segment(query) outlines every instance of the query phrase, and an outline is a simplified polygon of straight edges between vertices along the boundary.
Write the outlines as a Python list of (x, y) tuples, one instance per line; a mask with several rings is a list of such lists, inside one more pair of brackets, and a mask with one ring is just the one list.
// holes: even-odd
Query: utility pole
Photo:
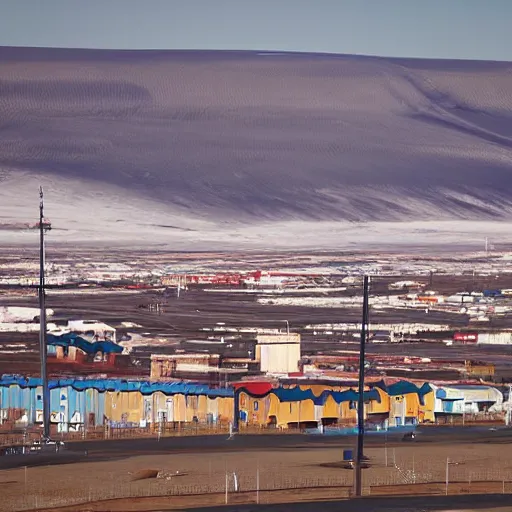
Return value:
[(510, 426), (512, 418), (512, 385), (509, 385), (508, 407), (507, 409), (506, 418), (506, 426)]
[(369, 277), (364, 275), (363, 286), (363, 307), (361, 333), (360, 343), (359, 366), (358, 399), (357, 415), (358, 425), (357, 450), (356, 454), (354, 491), (356, 497), (362, 496), (362, 469), (361, 467), (363, 459), (364, 441), (364, 383), (365, 361), (365, 347), (367, 339), (368, 316), (369, 290)]
[(45, 246), (44, 239), (46, 231), (51, 230), (51, 224), (44, 219), (44, 200), (42, 187), (40, 187), (40, 207), (39, 224), (40, 246), (39, 256), (40, 262), (39, 293), (40, 319), (39, 345), (40, 353), (42, 387), (43, 415), (43, 439), (47, 441), (50, 437), (50, 397), (47, 370), (47, 352), (46, 333), (47, 329), (45, 295)]

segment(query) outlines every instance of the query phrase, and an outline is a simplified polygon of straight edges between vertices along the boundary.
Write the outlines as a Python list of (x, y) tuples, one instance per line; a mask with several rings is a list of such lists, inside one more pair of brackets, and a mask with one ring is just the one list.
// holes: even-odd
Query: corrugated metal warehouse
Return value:
[[(352, 424), (356, 422), (358, 393), (353, 389), (341, 386), (329, 386), (313, 384), (290, 385), (274, 387), (272, 383), (243, 381), (230, 388), (212, 388), (205, 385), (186, 382), (157, 382), (104, 379), (84, 380), (62, 379), (50, 381), (51, 418), (59, 432), (76, 431), (102, 425), (114, 427), (142, 427), (150, 425), (175, 423), (228, 424), (238, 418), (241, 425), (272, 425), (283, 428), (297, 426), (304, 427), (347, 423)], [(365, 389), (365, 417), (368, 422), (386, 427), (437, 421), (441, 417), (504, 411), (503, 393), (495, 387), (480, 385), (460, 385), (438, 386), (426, 383), (419, 387), (408, 381), (401, 381), (388, 385), (380, 381)], [(0, 380), (0, 422), (14, 427), (42, 422), (42, 392), (40, 379), (4, 376)]]

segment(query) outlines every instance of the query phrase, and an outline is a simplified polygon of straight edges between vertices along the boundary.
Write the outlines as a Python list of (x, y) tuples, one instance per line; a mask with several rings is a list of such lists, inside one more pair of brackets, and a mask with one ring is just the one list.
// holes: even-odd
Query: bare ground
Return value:
[[(254, 504), (259, 474), (260, 503), (271, 504), (297, 502), (317, 503), (323, 501), (346, 499), (352, 486), (353, 472), (340, 465), (342, 446), (291, 445), (281, 448), (226, 452), (213, 451), (206, 448), (181, 452), (138, 455), (131, 455), (129, 450), (97, 461), (63, 464), (0, 471), (0, 486), (4, 512), (43, 509), (73, 512), (176, 510), (225, 504), (226, 472), (229, 480), (228, 503)], [(512, 445), (505, 443), (478, 443), (438, 444), (433, 442), (426, 445), (398, 445), (387, 447), (369, 447), (366, 452), (371, 461), (371, 468), (364, 470), (364, 495), (369, 496), (425, 495), (440, 496), (446, 492), (446, 462), (450, 462), (448, 494), (512, 494)], [(134, 479), (135, 473), (156, 470), (163, 472), (164, 478)], [(240, 493), (234, 493), (233, 472), (239, 481)], [(370, 510), (402, 510), (398, 508), (375, 508)], [(491, 510), (490, 502), (485, 510)]]

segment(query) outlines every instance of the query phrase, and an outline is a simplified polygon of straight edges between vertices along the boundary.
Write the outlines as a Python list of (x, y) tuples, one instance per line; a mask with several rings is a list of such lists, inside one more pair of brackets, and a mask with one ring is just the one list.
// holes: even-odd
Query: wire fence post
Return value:
[(448, 495), (449, 477), (449, 458), (447, 458), (446, 461), (446, 480), (445, 495)]
[(256, 476), (256, 503), (259, 504), (259, 497), (260, 479), (259, 467), (259, 463), (258, 461)]

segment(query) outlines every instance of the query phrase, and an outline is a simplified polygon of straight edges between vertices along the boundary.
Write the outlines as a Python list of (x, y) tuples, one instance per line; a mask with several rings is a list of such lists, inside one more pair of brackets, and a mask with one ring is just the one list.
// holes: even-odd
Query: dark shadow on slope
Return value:
[(504, 136), (488, 131), (477, 126), (458, 122), (453, 118), (443, 118), (441, 115), (422, 113), (420, 114), (413, 114), (411, 117), (415, 119), (435, 125), (445, 127), (463, 134), (467, 134), (492, 143), (508, 149), (512, 149), (512, 140)]

